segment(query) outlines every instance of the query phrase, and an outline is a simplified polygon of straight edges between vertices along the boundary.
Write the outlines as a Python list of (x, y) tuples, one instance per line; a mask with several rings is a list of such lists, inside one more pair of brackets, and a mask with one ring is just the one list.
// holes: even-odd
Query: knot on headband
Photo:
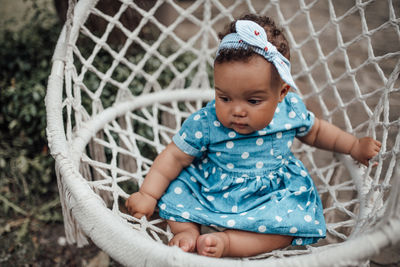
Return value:
[(290, 63), (277, 49), (273, 44), (268, 41), (266, 32), (260, 25), (252, 21), (246, 20), (238, 20), (235, 25), (236, 27), (236, 33), (230, 33), (223, 38), (217, 50), (217, 57), (221, 49), (238, 49), (242, 48), (247, 49), (250, 47), (258, 54), (264, 57), (268, 61), (274, 65), (283, 81), (295, 89), (298, 90), (298, 89), (292, 77), (290, 70)]

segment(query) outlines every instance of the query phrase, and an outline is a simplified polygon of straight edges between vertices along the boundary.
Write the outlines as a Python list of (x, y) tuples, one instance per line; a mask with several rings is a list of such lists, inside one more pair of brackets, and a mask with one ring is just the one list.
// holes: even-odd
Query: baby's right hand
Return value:
[(133, 193), (126, 201), (125, 205), (131, 215), (139, 219), (144, 216), (148, 218), (153, 214), (156, 204), (157, 204), (157, 200), (150, 195), (139, 191), (140, 192)]

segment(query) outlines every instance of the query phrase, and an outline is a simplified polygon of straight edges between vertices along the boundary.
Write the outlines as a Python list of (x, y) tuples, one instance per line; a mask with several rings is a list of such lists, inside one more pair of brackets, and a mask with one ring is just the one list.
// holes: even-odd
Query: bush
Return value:
[[(12, 21), (7, 22), (0, 32), (0, 93), (0, 193), (3, 197), (0, 201), (1, 213), (5, 218), (17, 211), (13, 204), (32, 214), (44, 203), (57, 197), (56, 193), (58, 189), (56, 185), (52, 158), (48, 155), (47, 143), (45, 134), (46, 122), (44, 101), (47, 81), (50, 71), (52, 54), (60, 31), (61, 26), (47, 10), (41, 9), (33, 3), (33, 16), (17, 31), (7, 30)], [(43, 220), (61, 220), (60, 211), (39, 214)]]

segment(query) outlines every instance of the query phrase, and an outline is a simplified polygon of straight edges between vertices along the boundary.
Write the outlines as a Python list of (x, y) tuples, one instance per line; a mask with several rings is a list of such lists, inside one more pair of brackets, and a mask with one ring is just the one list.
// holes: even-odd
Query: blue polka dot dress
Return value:
[(295, 236), (292, 245), (302, 245), (314, 243), (326, 236), (326, 229), (321, 201), (311, 178), (303, 163), (294, 157), (290, 149), (295, 136), (305, 136), (314, 124), (314, 115), (306, 109), (304, 103), (296, 93), (288, 93), (284, 100), (278, 105), (271, 123), (263, 129), (246, 135), (242, 135), (224, 126), (217, 120), (214, 100), (185, 120), (180, 131), (173, 138), (173, 142), (184, 152), (195, 157), (191, 165), (184, 169), (176, 179), (172, 181), (165, 193), (158, 202), (160, 216), (166, 219), (183, 222), (194, 222), (200, 224), (263, 233)]

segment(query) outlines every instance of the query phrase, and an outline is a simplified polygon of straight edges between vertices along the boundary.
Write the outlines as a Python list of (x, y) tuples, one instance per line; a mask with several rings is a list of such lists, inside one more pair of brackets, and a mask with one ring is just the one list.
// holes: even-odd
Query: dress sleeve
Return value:
[(303, 101), (302, 100), (298, 95), (294, 93), (290, 93), (289, 100), (291, 105), (293, 109), (296, 114), (296, 117), (298, 121), (296, 129), (296, 137), (301, 137), (307, 135), (308, 133), (311, 129), (314, 124), (314, 121), (315, 117), (313, 113), (307, 109)]
[(173, 137), (173, 141), (177, 147), (187, 154), (196, 157), (201, 157), (206, 150), (209, 142), (209, 128), (207, 122), (207, 112), (202, 109), (191, 115), (186, 119), (182, 125), (181, 129)]

